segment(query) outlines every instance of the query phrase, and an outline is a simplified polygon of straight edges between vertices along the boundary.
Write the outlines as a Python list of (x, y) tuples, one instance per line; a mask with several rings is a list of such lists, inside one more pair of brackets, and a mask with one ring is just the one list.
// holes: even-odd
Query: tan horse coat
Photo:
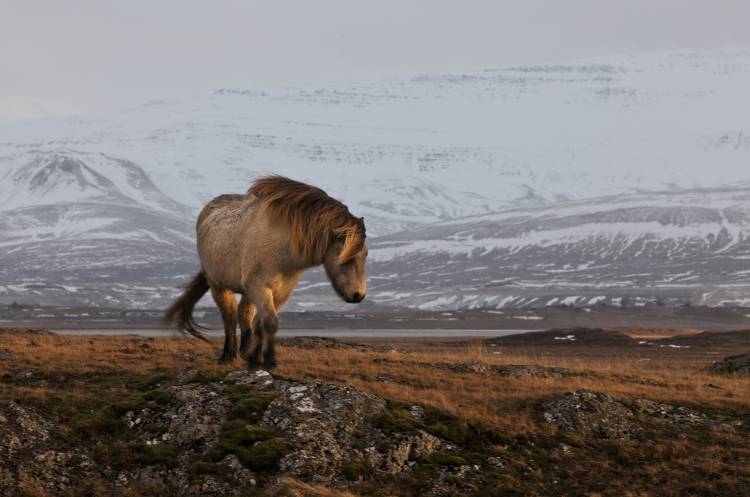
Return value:
[[(231, 361), (237, 356), (236, 329), (238, 322), (241, 330), (241, 353), (253, 367), (263, 362), (266, 367), (275, 366), (274, 339), (278, 326), (277, 313), (289, 298), (295, 286), (306, 269), (323, 264), (336, 292), (347, 302), (358, 303), (364, 298), (366, 291), (365, 262), (366, 252), (364, 219), (354, 217), (344, 205), (317, 188), (282, 177), (272, 176), (256, 181), (246, 195), (223, 195), (211, 201), (200, 213), (197, 223), (197, 247), (202, 269), (164, 316), (167, 322), (177, 322), (177, 328), (201, 337), (192, 318), (192, 309), (203, 294), (209, 289), (221, 313), (225, 328), (225, 345), (220, 361)], [(243, 295), (238, 306), (235, 294)]]

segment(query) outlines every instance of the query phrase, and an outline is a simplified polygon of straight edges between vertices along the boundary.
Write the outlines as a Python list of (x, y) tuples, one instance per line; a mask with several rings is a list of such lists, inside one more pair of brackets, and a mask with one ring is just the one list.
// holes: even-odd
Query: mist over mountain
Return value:
[[(159, 307), (174, 297), (181, 282), (198, 267), (193, 240), (194, 218), (203, 204), (218, 194), (245, 191), (254, 177), (274, 172), (319, 185), (366, 218), (371, 249), (369, 305), (404, 305), (423, 308), (589, 305), (741, 304), (750, 302), (748, 212), (750, 193), (750, 53), (705, 52), (648, 54), (600, 58), (567, 64), (509, 67), (468, 74), (421, 75), (410, 79), (275, 90), (222, 89), (189, 100), (163, 99), (111, 115), (22, 122), (0, 126), (0, 302)], [(293, 308), (336, 305), (336, 299), (319, 271), (305, 277), (289, 305)]]

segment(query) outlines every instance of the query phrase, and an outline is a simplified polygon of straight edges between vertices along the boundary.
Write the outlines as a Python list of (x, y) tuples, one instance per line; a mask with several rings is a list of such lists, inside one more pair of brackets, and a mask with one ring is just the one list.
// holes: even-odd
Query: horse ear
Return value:
[(356, 228), (350, 227), (339, 228), (333, 232), (335, 233), (339, 232), (338, 236), (344, 236), (344, 245), (339, 256), (339, 263), (342, 264), (347, 262), (353, 258), (362, 248), (364, 244), (364, 236)]

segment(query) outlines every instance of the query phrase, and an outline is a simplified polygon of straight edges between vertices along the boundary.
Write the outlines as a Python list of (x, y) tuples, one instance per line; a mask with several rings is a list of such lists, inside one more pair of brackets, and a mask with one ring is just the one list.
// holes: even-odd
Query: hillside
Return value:
[[(499, 68), (468, 74), (419, 75), (409, 79), (281, 89), (222, 89), (190, 99), (163, 99), (108, 115), (32, 121), (0, 125), (0, 302), (160, 307), (174, 295), (174, 287), (197, 267), (192, 246), (194, 216), (205, 202), (219, 194), (244, 191), (253, 178), (273, 171), (320, 185), (366, 218), (373, 251), (372, 302), (437, 307), (623, 303), (737, 304), (749, 299), (741, 261), (746, 257), (746, 189), (750, 187), (747, 87), (750, 83), (750, 54), (726, 52), (679, 52), (598, 58), (570, 63)], [(335, 305), (325, 285), (314, 275), (304, 281), (293, 306)]]

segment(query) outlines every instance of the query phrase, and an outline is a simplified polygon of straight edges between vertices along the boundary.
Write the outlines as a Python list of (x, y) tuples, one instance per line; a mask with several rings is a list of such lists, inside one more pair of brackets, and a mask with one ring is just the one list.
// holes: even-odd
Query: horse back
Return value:
[(246, 233), (248, 224), (252, 223), (255, 210), (256, 199), (253, 195), (227, 194), (215, 198), (206, 205), (200, 213), (196, 224), (198, 253), (202, 268), (205, 272), (211, 284), (237, 291), (240, 283), (241, 276), (239, 272), (242, 253), (246, 248)]
[(254, 198), (239, 194), (225, 194), (217, 197), (212, 200), (203, 208), (198, 217), (197, 222), (197, 230), (200, 231), (201, 227), (205, 225), (207, 220), (211, 217), (211, 222), (218, 222), (222, 224), (237, 222), (242, 212), (246, 209), (249, 204), (253, 203)]

